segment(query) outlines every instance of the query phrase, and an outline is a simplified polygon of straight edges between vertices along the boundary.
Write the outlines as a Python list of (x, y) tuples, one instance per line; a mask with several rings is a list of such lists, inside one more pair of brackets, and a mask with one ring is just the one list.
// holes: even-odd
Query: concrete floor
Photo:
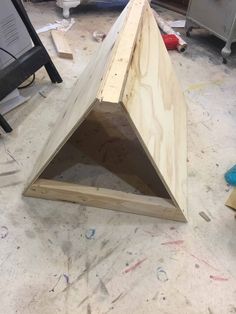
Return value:
[[(67, 35), (75, 56), (74, 61), (60, 59), (56, 55), (49, 33), (43, 33), (41, 37), (64, 80), (62, 85), (51, 85), (44, 69), (37, 72), (35, 85), (26, 92), (35, 96), (27, 103), (7, 115), (15, 131), (9, 135), (1, 134), (0, 139), (0, 268), (1, 274), (0, 287), (1, 313), (43, 314), (62, 313), (102, 313), (221, 314), (236, 313), (236, 227), (235, 212), (223, 205), (230, 191), (223, 178), (224, 172), (236, 162), (236, 90), (235, 86), (236, 70), (236, 53), (226, 65), (222, 65), (219, 53), (222, 43), (204, 32), (197, 32), (189, 41), (189, 48), (183, 55), (176, 52), (170, 53), (187, 101), (188, 109), (188, 197), (189, 223), (185, 224), (93, 208), (86, 208), (77, 204), (23, 198), (21, 194), (27, 179), (59, 114), (63, 109), (72, 86), (99, 45), (90, 36), (94, 30), (108, 31), (119, 11), (97, 11), (81, 12), (77, 9), (71, 13), (77, 22)], [(27, 4), (27, 8), (34, 25), (38, 28), (61, 17), (61, 11), (51, 2), (40, 4)], [(208, 223), (199, 214), (202, 210), (212, 219)], [(179, 16), (163, 10), (165, 16)]]

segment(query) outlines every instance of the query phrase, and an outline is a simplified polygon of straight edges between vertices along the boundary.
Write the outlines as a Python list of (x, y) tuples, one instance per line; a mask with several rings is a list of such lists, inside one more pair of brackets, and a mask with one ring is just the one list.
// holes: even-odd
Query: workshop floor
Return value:
[[(51, 85), (44, 69), (37, 72), (35, 85), (26, 92), (35, 95), (28, 103), (8, 114), (7, 118), (15, 129), (11, 135), (1, 134), (0, 139), (0, 266), (1, 275), (0, 286), (1, 313), (39, 314), (66, 313), (104, 313), (217, 314), (236, 313), (236, 227), (235, 212), (223, 205), (230, 191), (223, 178), (224, 172), (236, 162), (236, 90), (235, 86), (236, 72), (236, 53), (226, 65), (222, 65), (219, 53), (222, 43), (204, 32), (198, 32), (189, 39), (189, 47), (185, 54), (170, 53), (187, 101), (188, 109), (188, 199), (189, 220), (187, 224), (81, 206), (77, 204), (47, 201), (22, 197), (22, 191), (27, 180), (59, 113), (63, 110), (72, 86), (100, 44), (92, 40), (92, 31), (97, 30), (107, 32), (119, 11), (82, 11), (77, 9), (71, 13), (77, 22), (66, 35), (75, 55), (74, 61), (57, 58), (49, 33), (42, 33), (41, 37), (64, 80), (62, 85)], [(52, 3), (27, 4), (27, 8), (36, 29), (61, 18), (61, 10)], [(203, 211), (211, 218), (209, 223), (198, 214)], [(179, 16), (163, 10), (166, 16)]]

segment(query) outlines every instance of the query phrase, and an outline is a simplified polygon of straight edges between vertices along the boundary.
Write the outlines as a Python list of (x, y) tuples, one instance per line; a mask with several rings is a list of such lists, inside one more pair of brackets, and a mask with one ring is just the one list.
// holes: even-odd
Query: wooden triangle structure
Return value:
[(186, 165), (186, 105), (169, 57), (147, 0), (131, 0), (113, 26), (97, 53), (73, 88), (64, 113), (60, 117), (36, 164), (34, 171), (27, 185), (24, 195), (39, 198), (77, 202), (89, 206), (111, 209), (181, 221), (186, 221), (186, 180), (187, 176)]

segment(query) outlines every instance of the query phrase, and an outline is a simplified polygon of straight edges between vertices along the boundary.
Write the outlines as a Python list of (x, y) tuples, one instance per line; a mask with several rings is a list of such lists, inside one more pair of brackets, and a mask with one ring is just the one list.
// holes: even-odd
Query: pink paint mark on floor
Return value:
[(133, 271), (146, 260), (148, 259), (146, 258), (145, 258), (141, 260), (136, 263), (132, 266), (128, 268), (126, 270), (125, 269), (123, 273), (128, 273), (132, 271)]
[(161, 245), (180, 245), (184, 243), (184, 241), (182, 240), (175, 240), (177, 241), (172, 241), (161, 243)]
[(210, 279), (217, 281), (227, 281), (230, 279), (226, 278), (223, 277), (210, 275)]
[(190, 252), (190, 256), (191, 256), (200, 262), (204, 263), (206, 265), (216, 271), (220, 271), (219, 270), (210, 264), (206, 261), (196, 256), (191, 253)]

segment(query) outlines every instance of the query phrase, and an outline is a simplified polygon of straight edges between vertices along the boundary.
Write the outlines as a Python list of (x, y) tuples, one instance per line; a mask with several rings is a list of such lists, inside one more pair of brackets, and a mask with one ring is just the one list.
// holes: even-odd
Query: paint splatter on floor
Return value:
[(123, 271), (125, 272), (122, 273), (128, 273), (135, 270), (135, 269), (139, 266), (146, 260), (148, 259), (146, 258), (145, 258), (141, 260), (136, 263), (132, 266), (130, 267)]
[(91, 240), (92, 238), (93, 240), (96, 232), (96, 230), (95, 229), (88, 229), (85, 234), (86, 239)]
[(199, 214), (205, 221), (210, 222), (211, 220), (207, 214), (205, 212), (201, 211), (200, 213), (199, 211)]
[(166, 272), (162, 267), (158, 267), (157, 270), (157, 279), (162, 282), (164, 282), (168, 281), (168, 277)]
[(99, 281), (100, 287), (100, 291), (103, 293), (101, 294), (108, 295), (109, 295), (109, 292), (104, 282), (100, 279), (100, 283)]
[(57, 280), (54, 286), (52, 286), (54, 287), (50, 289), (49, 292), (55, 292), (55, 289), (59, 283), (62, 276), (60, 275)]
[(230, 279), (218, 276), (210, 275), (210, 279), (214, 280), (215, 281), (227, 281)]
[(206, 261), (200, 258), (193, 254), (188, 252), (189, 251), (186, 251), (189, 255), (200, 262), (204, 263), (206, 265), (212, 269), (216, 270), (214, 271), (219, 271), (219, 270), (210, 264)]
[(1, 226), (0, 231), (0, 235), (1, 239), (3, 239), (7, 237), (8, 235), (8, 228), (5, 226)]
[(184, 241), (182, 240), (175, 240), (177, 241), (172, 241), (161, 243), (161, 245), (180, 245), (184, 243)]
[(69, 281), (69, 276), (65, 274), (63, 274), (63, 275), (65, 279), (67, 284), (71, 283)]
[(116, 302), (120, 299), (123, 294), (123, 292), (121, 293), (111, 302), (112, 304)]
[(143, 230), (143, 232), (151, 235), (153, 237), (157, 237), (161, 235), (158, 233), (152, 232), (147, 230)]

